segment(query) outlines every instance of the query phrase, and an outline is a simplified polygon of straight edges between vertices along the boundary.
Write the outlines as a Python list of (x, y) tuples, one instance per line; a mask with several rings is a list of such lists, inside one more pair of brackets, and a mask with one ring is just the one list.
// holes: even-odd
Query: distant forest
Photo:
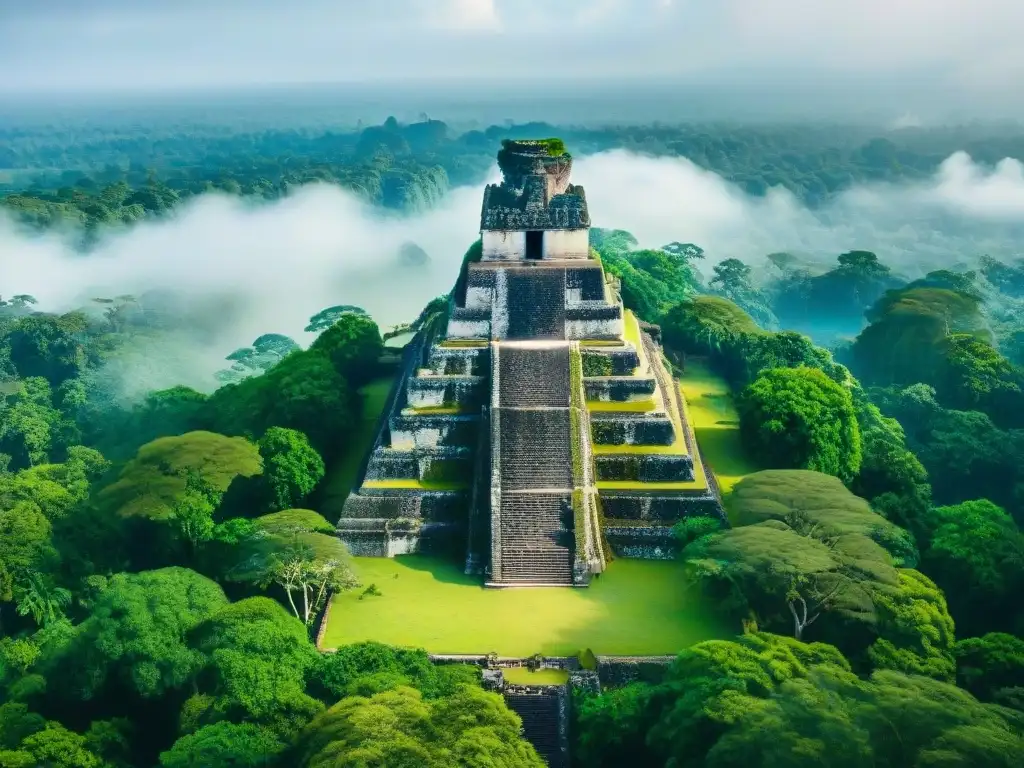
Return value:
[(299, 129), (255, 130), (252, 126), (159, 124), (112, 126), (60, 123), (27, 127), (0, 126), (0, 202), (25, 222), (43, 227), (62, 222), (78, 222), (91, 232), (104, 225), (118, 225), (165, 213), (183, 199), (212, 190), (274, 200), (302, 184), (321, 180), (345, 186), (372, 204), (403, 212), (423, 210), (437, 203), (451, 187), (483, 182), (503, 137), (561, 136), (578, 156), (619, 148), (655, 156), (684, 157), (736, 184), (750, 194), (764, 195), (770, 187), (783, 186), (813, 209), (858, 182), (927, 178), (953, 151), (964, 150), (979, 164), (992, 165), (1006, 157), (1024, 157), (1024, 134), (1014, 128), (980, 127), (886, 130), (880, 128), (821, 126), (658, 125), (578, 128), (537, 123), (497, 125), (461, 133), (424, 115), (422, 121), (402, 124), (392, 117), (381, 124), (336, 130), (325, 124)]

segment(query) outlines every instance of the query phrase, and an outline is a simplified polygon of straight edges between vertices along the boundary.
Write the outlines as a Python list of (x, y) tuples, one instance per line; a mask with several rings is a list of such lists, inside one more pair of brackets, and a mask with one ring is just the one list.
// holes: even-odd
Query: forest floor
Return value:
[[(334, 596), (322, 647), (326, 649), (369, 640), (400, 646), (422, 647), (432, 653), (497, 653), (502, 656), (575, 655), (588, 647), (596, 654), (619, 655), (674, 654), (695, 642), (731, 635), (712, 618), (714, 614), (687, 591), (682, 563), (617, 559), (587, 588), (550, 587), (546, 588), (484, 589), (480, 577), (463, 575), (461, 563), (434, 557), (411, 555), (393, 558), (354, 558), (354, 568), (364, 588)], [(368, 585), (375, 584), (381, 595), (360, 597)]]
[(742, 444), (739, 427), (739, 419), (729, 385), (723, 378), (709, 369), (705, 363), (689, 359), (686, 364), (685, 371), (679, 378), (696, 438), (704, 459), (711, 468), (724, 494), (729, 492), (736, 483), (747, 475), (761, 469), (747, 454)]
[(333, 523), (340, 517), (343, 505), (357, 479), (359, 469), (367, 451), (376, 437), (375, 430), (381, 412), (385, 406), (387, 398), (394, 380), (394, 374), (374, 380), (359, 390), (364, 399), (361, 419), (351, 436), (347, 448), (328, 468), (317, 497), (317, 501), (314, 506), (324, 517)]

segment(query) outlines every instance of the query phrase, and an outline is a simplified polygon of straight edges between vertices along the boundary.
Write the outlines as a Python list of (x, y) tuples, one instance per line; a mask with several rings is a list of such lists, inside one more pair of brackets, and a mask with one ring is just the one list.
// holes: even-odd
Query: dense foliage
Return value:
[[(692, 594), (703, 594), (735, 636), (683, 649), (661, 679), (576, 696), (573, 746), (579, 765), (1012, 766), (1024, 751), (1024, 532), (1024, 263), (977, 257), (969, 270), (940, 263), (913, 280), (853, 243), (826, 266), (780, 252), (719, 260), (685, 238), (644, 250), (628, 231), (593, 229), (590, 240), (627, 307), (659, 331), (672, 364), (700, 358), (734, 388), (744, 448), (763, 470), (740, 479), (726, 500), (730, 525), (679, 525)], [(0, 286), (0, 482), (0, 765), (98, 768), (309, 765), (540, 766), (501, 697), (482, 690), (476, 667), (432, 664), (424, 652), (365, 643), (321, 655), (310, 638), (330, 593), (356, 586), (349, 554), (315, 503), (333, 468), (357, 458), (363, 386), (388, 367), (380, 329), (360, 307), (338, 303), (309, 317), (310, 346), (271, 332), (230, 353), (212, 393), (176, 386), (128, 398), (113, 384), (112, 367), (176, 330), (202, 335), (210, 328), (186, 324), (181, 295), (104, 296), (60, 315), (45, 311), (23, 286)], [(139, 130), (0, 129), (0, 206), (34, 227), (79, 222), (87, 243), (140, 220), (172, 215), (185, 200), (210, 190), (268, 201), (310, 182), (335, 182), (382, 208), (413, 212), (437, 205), (451, 185), (483, 181), (503, 138), (562, 135), (548, 150), (582, 155), (614, 147), (687, 158), (758, 195), (779, 184), (813, 207), (860, 180), (923, 179), (956, 148), (987, 164), (1024, 151), (1019, 134), (938, 129), (877, 136), (867, 129), (660, 126), (557, 129), (541, 124), (458, 131), (427, 119), (355, 128)], [(439, 297), (408, 321), (419, 330), (448, 305)], [(401, 257), (415, 264), (424, 256), (414, 245)], [(479, 240), (466, 251), (466, 262), (480, 258)]]

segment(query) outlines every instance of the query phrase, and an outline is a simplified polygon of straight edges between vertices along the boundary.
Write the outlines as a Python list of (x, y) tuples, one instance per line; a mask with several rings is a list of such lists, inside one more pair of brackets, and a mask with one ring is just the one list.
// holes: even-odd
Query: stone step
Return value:
[(568, 345), (545, 348), (525, 348), (512, 345), (500, 345), (499, 365), (500, 395), (499, 403), (500, 407), (568, 407), (570, 403), (569, 350)]
[(564, 339), (566, 315), (566, 276), (564, 270), (509, 269), (507, 283), (507, 306), (508, 320), (507, 339)]
[(500, 436), (501, 442), (500, 455), (502, 488), (508, 490), (538, 488), (571, 488), (572, 482), (569, 410), (533, 410), (501, 409)]
[(531, 694), (505, 693), (506, 704), (518, 714), (523, 724), (523, 732), (525, 737), (534, 747), (550, 768), (567, 768), (566, 756), (562, 750), (559, 735), (559, 724), (560, 712), (558, 696), (549, 694)]
[(526, 493), (504, 493), (501, 502), (501, 577), (500, 582), (535, 582), (571, 584), (574, 560), (574, 538), (565, 525), (571, 525), (571, 498), (568, 494)]

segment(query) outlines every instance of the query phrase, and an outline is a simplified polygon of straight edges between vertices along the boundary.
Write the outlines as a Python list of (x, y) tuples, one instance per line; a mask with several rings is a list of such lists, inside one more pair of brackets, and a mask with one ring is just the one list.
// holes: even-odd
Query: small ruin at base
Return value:
[(583, 188), (569, 183), (573, 160), (558, 139), (505, 142), (497, 157), (504, 181), (484, 189), (480, 240), (467, 255), (445, 313), (428, 324), (406, 348), (402, 371), (387, 401), (376, 439), (338, 523), (338, 533), (355, 555), (388, 557), (416, 552), (464, 557), (466, 573), (479, 574), (488, 586), (585, 586), (605, 568), (607, 557), (672, 558), (677, 550), (671, 527), (687, 516), (709, 515), (724, 519), (713, 476), (704, 466), (687, 416), (686, 403), (657, 343), (622, 305), (618, 284), (589, 247), (590, 216)]

